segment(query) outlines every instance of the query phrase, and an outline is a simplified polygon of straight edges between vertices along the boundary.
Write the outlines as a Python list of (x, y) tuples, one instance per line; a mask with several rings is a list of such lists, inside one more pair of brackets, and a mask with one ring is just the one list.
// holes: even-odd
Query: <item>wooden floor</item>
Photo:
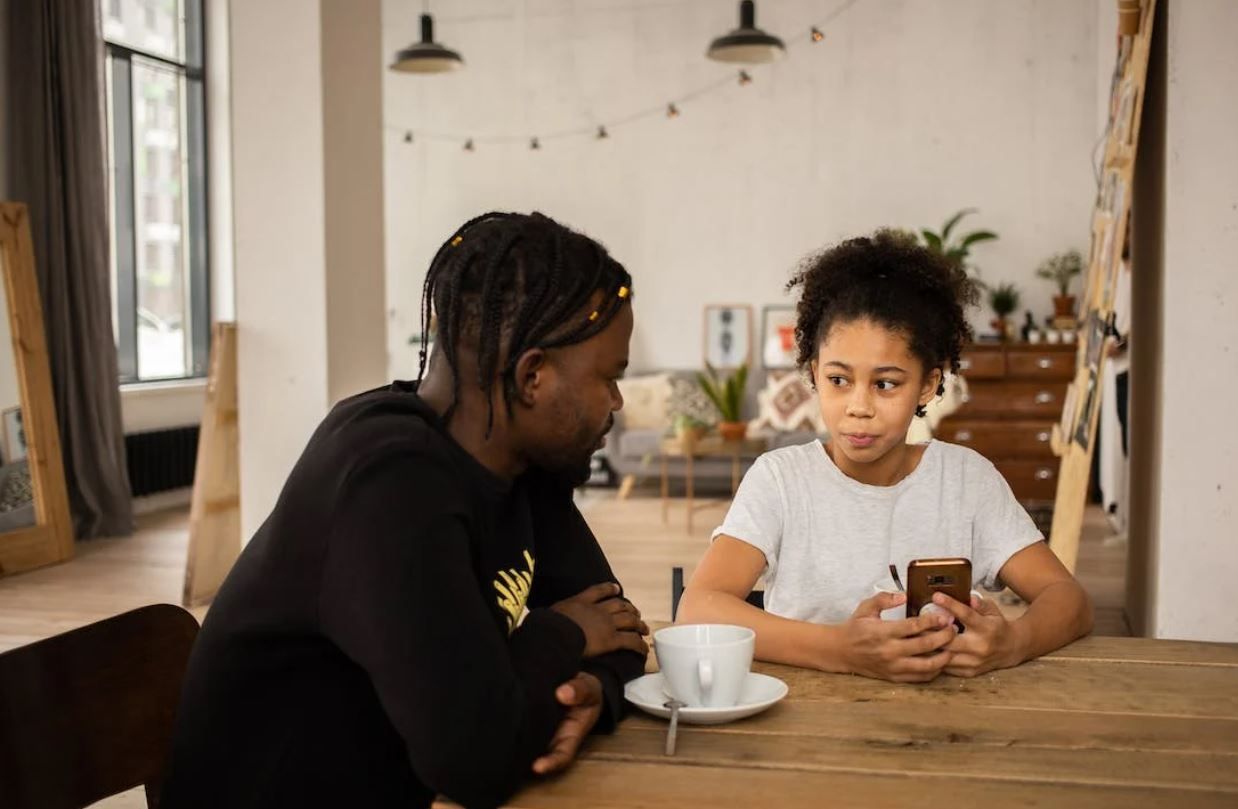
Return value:
[[(131, 537), (78, 543), (76, 558), (64, 564), (0, 579), (0, 652), (153, 602), (180, 603), (187, 543), (188, 511), (180, 509), (139, 517), (138, 531)], [(636, 494), (627, 501), (618, 501), (611, 490), (582, 495), (579, 504), (603, 546), (618, 578), (649, 620), (670, 620), (670, 571), (673, 566), (683, 566), (688, 577), (706, 548), (712, 528), (721, 520), (727, 501), (713, 500), (697, 514), (694, 534), (687, 535), (682, 502), (673, 500), (667, 524), (662, 522), (660, 499)], [(1105, 518), (1097, 508), (1088, 512), (1081, 547), (1078, 576), (1093, 597), (1097, 610), (1097, 635), (1125, 635), (1129, 633), (1122, 615), (1125, 569), (1125, 545), (1112, 540)], [(1019, 606), (1004, 605), (1010, 614), (1018, 614)], [(193, 611), (201, 621), (205, 607)]]

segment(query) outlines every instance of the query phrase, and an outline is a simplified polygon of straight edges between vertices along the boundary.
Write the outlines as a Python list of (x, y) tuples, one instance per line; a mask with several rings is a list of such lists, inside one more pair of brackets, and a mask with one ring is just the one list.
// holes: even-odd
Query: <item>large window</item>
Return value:
[(108, 148), (111, 177), (112, 279), (115, 336), (117, 342), (121, 382), (138, 382), (196, 377), (206, 374), (209, 334), (206, 237), (203, 53), (201, 0), (100, 0), (107, 61)]

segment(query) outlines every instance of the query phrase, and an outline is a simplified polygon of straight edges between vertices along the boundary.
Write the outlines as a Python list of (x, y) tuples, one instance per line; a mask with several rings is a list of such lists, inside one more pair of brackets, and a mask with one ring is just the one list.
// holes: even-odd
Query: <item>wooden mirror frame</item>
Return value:
[(35, 525), (0, 534), (0, 576), (66, 560), (73, 555), (74, 543), (50, 371), (41, 300), (35, 268), (28, 208), (24, 203), (0, 202), (0, 257), (21, 403), (36, 516)]

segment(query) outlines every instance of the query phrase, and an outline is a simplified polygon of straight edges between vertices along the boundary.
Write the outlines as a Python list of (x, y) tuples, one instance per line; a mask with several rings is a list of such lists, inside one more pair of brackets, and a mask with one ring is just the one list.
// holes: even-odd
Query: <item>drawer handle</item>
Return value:
[(969, 430), (958, 430), (955, 434), (955, 438), (957, 441), (964, 442), (971, 441), (973, 436), (972, 432)]
[(1037, 434), (1037, 438), (1038, 442), (1045, 443), (1049, 442), (1050, 438), (1050, 432), (1046, 431), (1042, 431)]
[(1038, 404), (1046, 404), (1052, 402), (1054, 398), (1053, 394), (1047, 391), (1041, 391), (1035, 395), (1035, 402)]
[(972, 366), (971, 360), (967, 359), (961, 359), (959, 362), (959, 366), (960, 370), (969, 370)]
[(1050, 479), (1053, 475), (1053, 473), (1050, 469), (1044, 468), (1036, 470), (1035, 477), (1036, 479), (1041, 481)]
[(1047, 357), (1040, 357), (1037, 363), (1040, 369), (1046, 369), (1051, 368), (1053, 364), (1051, 359)]

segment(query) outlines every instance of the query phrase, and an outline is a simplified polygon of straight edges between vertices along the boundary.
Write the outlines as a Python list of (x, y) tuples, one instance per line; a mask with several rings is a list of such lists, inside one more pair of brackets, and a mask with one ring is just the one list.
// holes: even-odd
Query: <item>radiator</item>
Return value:
[(199, 438), (199, 426), (190, 426), (170, 429), (148, 431), (125, 435), (125, 441), (131, 494), (136, 497), (192, 486)]

